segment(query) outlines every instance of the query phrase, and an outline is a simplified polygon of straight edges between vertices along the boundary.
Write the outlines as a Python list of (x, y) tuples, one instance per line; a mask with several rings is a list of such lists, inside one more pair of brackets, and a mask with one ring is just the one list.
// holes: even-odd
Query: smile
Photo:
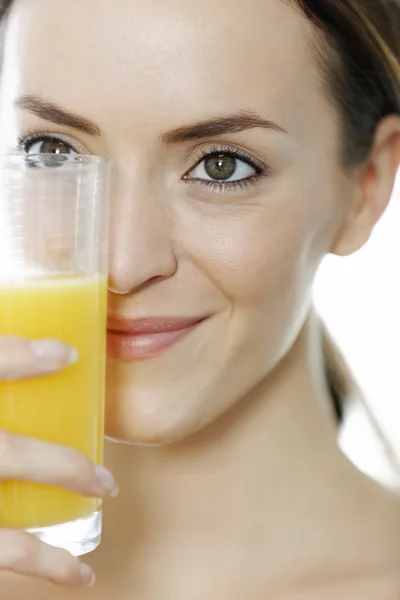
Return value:
[(107, 353), (109, 357), (126, 362), (147, 360), (165, 351), (195, 330), (200, 323), (204, 321), (204, 317), (198, 318), (155, 317), (131, 320), (120, 317), (109, 318), (107, 333)]

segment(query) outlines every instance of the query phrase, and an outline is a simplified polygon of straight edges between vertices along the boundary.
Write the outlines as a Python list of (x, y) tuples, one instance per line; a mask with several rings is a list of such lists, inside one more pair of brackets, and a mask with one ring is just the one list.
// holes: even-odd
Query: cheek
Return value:
[(190, 253), (207, 276), (236, 309), (265, 310), (266, 305), (276, 300), (284, 303), (285, 297), (292, 295), (305, 277), (309, 243), (309, 232), (299, 216), (292, 208), (277, 208), (253, 207), (245, 211), (228, 212), (221, 218), (216, 219), (206, 227), (198, 228), (197, 235), (193, 233), (190, 242)]

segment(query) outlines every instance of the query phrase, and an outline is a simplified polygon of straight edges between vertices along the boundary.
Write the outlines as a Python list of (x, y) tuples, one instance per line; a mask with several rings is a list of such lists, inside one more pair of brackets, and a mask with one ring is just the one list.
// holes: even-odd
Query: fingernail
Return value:
[(50, 339), (41, 339), (39, 340), (33, 340), (29, 342), (29, 351), (37, 358), (43, 360), (56, 360), (70, 365), (77, 362), (79, 355), (77, 350), (59, 341)]
[(110, 496), (115, 497), (119, 494), (119, 488), (115, 481), (113, 475), (105, 468), (100, 465), (95, 465), (95, 472), (97, 480), (100, 484), (104, 490), (108, 492)]
[(81, 563), (80, 568), (80, 580), (83, 585), (90, 586), (94, 584), (95, 580), (95, 575), (91, 568), (86, 564)]

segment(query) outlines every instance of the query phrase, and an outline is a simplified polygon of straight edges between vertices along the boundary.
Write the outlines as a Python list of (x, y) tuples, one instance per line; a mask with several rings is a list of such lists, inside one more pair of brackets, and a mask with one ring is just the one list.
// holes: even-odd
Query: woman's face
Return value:
[[(129, 356), (110, 350), (107, 383), (107, 435), (135, 443), (164, 443), (180, 440), (213, 422), (262, 381), (295, 341), (310, 306), (313, 279), (321, 261), (335, 238), (346, 201), (346, 182), (339, 166), (339, 120), (322, 90), (312, 56), (310, 24), (282, 0), (184, 0), (128, 0), (67, 2), (15, 0), (6, 32), (3, 82), (1, 152), (10, 152), (31, 130), (61, 138), (63, 151), (90, 153), (109, 157), (114, 163), (109, 287), (130, 294), (109, 296), (109, 316), (137, 320), (135, 327), (154, 325), (152, 318), (203, 320), (172, 345), (159, 349), (159, 341), (171, 341), (172, 334), (135, 336)], [(35, 101), (15, 103), (22, 96), (33, 96), (97, 124), (99, 131), (84, 132), (64, 123), (52, 123)], [(24, 143), (29, 152), (50, 151), (58, 142), (30, 141)]]

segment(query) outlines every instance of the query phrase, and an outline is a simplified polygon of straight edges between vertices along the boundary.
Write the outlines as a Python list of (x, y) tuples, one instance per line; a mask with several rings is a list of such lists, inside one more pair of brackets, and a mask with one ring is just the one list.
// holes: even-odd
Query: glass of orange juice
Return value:
[[(93, 461), (101, 464), (103, 459), (108, 233), (110, 186), (110, 162), (100, 157), (68, 154), (0, 155), (0, 333), (35, 338), (56, 338), (77, 349), (80, 360), (57, 374), (33, 379), (0, 382), (0, 428), (14, 433), (76, 448)], [(65, 548), (77, 556), (92, 551), (99, 545), (101, 537), (101, 503), (99, 499), (88, 498), (60, 488), (36, 483), (8, 480), (0, 483), (0, 528), (17, 528), (29, 531), (51, 545)]]

